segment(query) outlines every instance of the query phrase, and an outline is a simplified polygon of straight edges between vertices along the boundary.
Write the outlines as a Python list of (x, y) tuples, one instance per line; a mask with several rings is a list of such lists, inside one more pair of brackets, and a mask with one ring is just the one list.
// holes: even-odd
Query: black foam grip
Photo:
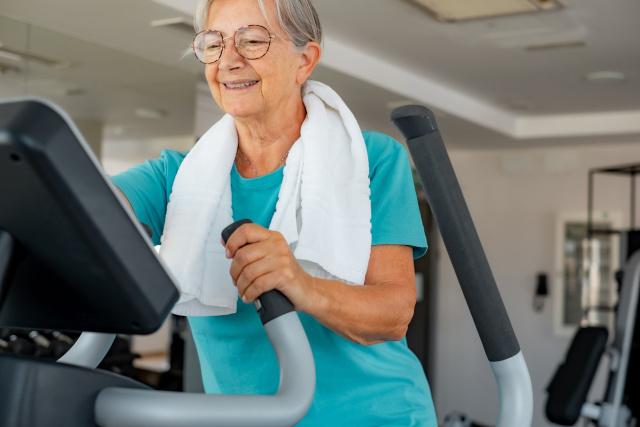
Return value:
[(457, 179), (436, 124), (435, 117), (431, 111), (421, 106), (406, 106), (393, 110), (391, 117), (393, 121), (407, 139), (407, 144), (423, 184), (429, 205), (437, 223), (488, 359), (493, 362), (504, 360), (516, 355), (520, 349), (505, 308)]
[[(258, 298), (259, 302), (258, 311), (262, 323), (265, 324), (278, 317), (287, 313), (294, 311), (294, 306), (286, 296), (277, 290), (271, 290), (263, 294)], [(243, 224), (252, 223), (252, 221), (248, 219), (244, 219), (235, 222), (226, 227), (221, 234), (223, 240), (226, 244), (231, 235)]]

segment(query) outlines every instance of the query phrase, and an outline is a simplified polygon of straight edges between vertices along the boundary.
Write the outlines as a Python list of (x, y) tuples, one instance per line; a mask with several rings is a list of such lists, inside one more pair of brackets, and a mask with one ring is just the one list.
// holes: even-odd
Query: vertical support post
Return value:
[(590, 169), (588, 179), (588, 207), (587, 230), (587, 239), (591, 241), (593, 234), (593, 202), (594, 180), (594, 171)]
[(630, 192), (631, 190), (630, 199), (630, 229), (635, 229), (635, 206), (636, 186), (635, 188), (636, 180), (636, 173), (632, 171), (631, 176), (631, 186)]

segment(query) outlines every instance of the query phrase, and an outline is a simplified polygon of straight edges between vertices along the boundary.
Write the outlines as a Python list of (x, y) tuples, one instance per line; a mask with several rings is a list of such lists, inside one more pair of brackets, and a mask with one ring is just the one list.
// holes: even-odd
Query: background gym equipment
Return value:
[[(640, 288), (640, 230), (635, 229), (635, 178), (640, 172), (640, 164), (630, 164), (589, 170), (588, 199), (587, 248), (596, 234), (616, 234), (620, 236), (620, 265), (625, 265), (624, 270), (614, 275), (618, 285), (618, 301), (615, 307), (584, 306), (585, 325), (578, 329), (567, 352), (564, 362), (559, 366), (547, 389), (548, 395), (545, 411), (549, 421), (562, 425), (574, 425), (581, 416), (601, 427), (623, 427), (636, 426), (640, 418), (640, 332), (638, 311)], [(596, 174), (612, 174), (630, 177), (630, 228), (625, 230), (605, 229), (596, 228), (593, 223), (594, 181)], [(604, 353), (609, 357), (609, 376), (603, 400), (596, 403), (587, 403), (587, 396)], [(612, 332), (602, 326), (590, 326), (587, 315), (594, 310), (611, 310), (615, 315), (615, 326)], [(590, 276), (585, 278), (585, 287), (589, 285)], [(608, 345), (609, 334), (613, 336), (612, 342)]]
[[(574, 337), (563, 362), (556, 371), (547, 389), (548, 395), (545, 411), (547, 417), (551, 422), (562, 425), (574, 425), (580, 417), (587, 418), (600, 427), (634, 427), (639, 419), (639, 358), (640, 338), (637, 327), (638, 319), (638, 305), (640, 290), (640, 251), (636, 251), (626, 264), (617, 310), (614, 339), (611, 345), (607, 346), (608, 330), (600, 326), (588, 326), (579, 328)], [(609, 358), (609, 375), (604, 398), (601, 402), (587, 404), (586, 400), (602, 356), (606, 352)]]
[[(115, 333), (148, 333), (159, 327), (178, 297), (176, 289), (140, 225), (120, 201), (69, 118), (55, 106), (43, 100), (30, 99), (0, 103), (0, 192), (4, 204), (0, 210), (0, 327), (86, 331), (58, 362), (0, 354), (0, 370), (3, 380), (0, 384), (0, 426), (98, 425), (105, 426), (211, 426), (275, 426), (292, 425), (305, 414), (314, 394), (315, 372), (311, 350), (296, 314), (285, 307), (281, 316), (269, 315), (270, 305), (263, 297), (259, 305), (265, 330), (276, 350), (281, 370), (281, 384), (277, 396), (224, 396), (154, 391), (128, 378), (94, 369), (112, 344)], [(409, 148), (427, 189), (427, 194), (498, 384), (500, 398), (499, 427), (530, 426), (532, 413), (532, 392), (528, 371), (430, 110), (415, 106), (396, 109), (391, 116), (408, 140)]]

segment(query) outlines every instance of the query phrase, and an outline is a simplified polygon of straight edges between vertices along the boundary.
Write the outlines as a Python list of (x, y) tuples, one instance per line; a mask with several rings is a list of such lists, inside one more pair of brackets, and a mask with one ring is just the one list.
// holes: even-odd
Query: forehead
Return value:
[(254, 24), (261, 25), (270, 28), (270, 22), (274, 23), (272, 10), (273, 6), (272, 1), (264, 1), (266, 11), (269, 17), (269, 22), (267, 20), (263, 14), (257, 0), (214, 0), (209, 11), (207, 22), (207, 29), (215, 29), (224, 32), (231, 32), (243, 26)]

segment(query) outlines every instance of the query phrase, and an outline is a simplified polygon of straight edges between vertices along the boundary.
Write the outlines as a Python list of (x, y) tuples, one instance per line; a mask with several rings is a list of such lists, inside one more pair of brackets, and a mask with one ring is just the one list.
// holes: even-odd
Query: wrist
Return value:
[(319, 282), (321, 280), (308, 274), (307, 288), (308, 286), (308, 298), (305, 298), (306, 302), (305, 306), (300, 308), (300, 311), (312, 315), (317, 312), (321, 312), (323, 305), (325, 305), (324, 297), (319, 290), (320, 289)]

